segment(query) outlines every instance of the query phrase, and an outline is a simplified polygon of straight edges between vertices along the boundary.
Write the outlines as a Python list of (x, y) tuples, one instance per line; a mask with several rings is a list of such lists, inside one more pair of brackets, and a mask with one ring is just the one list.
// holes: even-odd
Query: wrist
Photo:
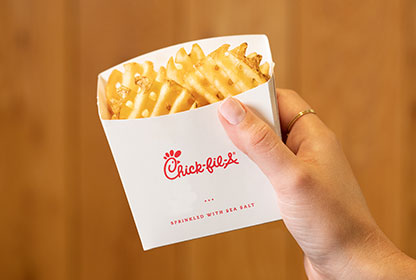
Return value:
[(388, 279), (397, 279), (397, 277), (390, 278), (386, 277), (392, 273), (394, 266), (393, 264), (401, 262), (402, 254), (388, 239), (374, 223), (374, 227), (362, 226), (359, 233), (349, 235), (346, 242), (338, 245), (337, 250), (333, 250), (330, 254), (320, 259), (305, 257), (305, 269), (309, 279), (319, 280), (330, 279)]
[(407, 256), (394, 245), (381, 230), (377, 227), (366, 236), (362, 243), (358, 243), (357, 246), (352, 246), (349, 250), (349, 260), (345, 266), (344, 270), (341, 277), (336, 277), (336, 279), (404, 279), (414, 279), (416, 271), (414, 260), (413, 260)]

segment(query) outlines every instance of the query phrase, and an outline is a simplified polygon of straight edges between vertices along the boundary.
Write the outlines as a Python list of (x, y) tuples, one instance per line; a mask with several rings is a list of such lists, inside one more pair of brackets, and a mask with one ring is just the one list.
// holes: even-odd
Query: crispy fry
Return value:
[(260, 70), (263, 75), (267, 78), (267, 81), (270, 77), (269, 76), (269, 69), (270, 67), (268, 62), (266, 62), (262, 65), (260, 65)]
[[(143, 76), (136, 77), (136, 84), (140, 87), (135, 97), (131, 107), (129, 109), (131, 110), (126, 109), (126, 115), (128, 119), (140, 118), (149, 117), (157, 101), (160, 90), (162, 86), (166, 79), (166, 71), (164, 67), (161, 67), (156, 75), (152, 69), (154, 68), (149, 68), (149, 71), (143, 72)], [(146, 74), (150, 73), (150, 77), (154, 77), (154, 79), (148, 78)]]
[(190, 110), (193, 109), (195, 109), (199, 107), (197, 101), (195, 101), (190, 108)]
[(114, 70), (111, 74), (108, 80), (106, 87), (106, 92), (107, 104), (108, 104), (112, 114), (113, 118), (117, 118), (118, 112), (119, 114), (121, 104), (125, 100), (126, 96), (125, 92), (121, 90), (120, 90), (122, 79), (122, 74), (119, 70)]
[(158, 72), (154, 71), (152, 62), (147, 61), (143, 63), (124, 63), (124, 74), (117, 70), (113, 70), (106, 86), (106, 92), (107, 102), (112, 114), (112, 119), (124, 119), (143, 118), (175, 113), (196, 108), (222, 100), (226, 97), (235, 95), (255, 87), (265, 82), (270, 78), (269, 73), (270, 65), (266, 62), (261, 65), (262, 56), (254, 52), (246, 56), (247, 42), (229, 50), (230, 45), (225, 44), (206, 56), (198, 44), (194, 44), (189, 55), (183, 47), (176, 52), (175, 61), (172, 56), (168, 61), (166, 68), (161, 66)]
[(221, 92), (224, 97), (231, 96), (241, 92), (236, 86), (234, 82), (227, 73), (227, 70), (220, 66), (216, 62), (211, 56), (208, 56), (195, 66), (199, 72), (203, 74), (210, 83), (215, 85)]
[[(173, 58), (170, 58), (167, 65), (167, 78), (173, 80), (185, 88), (194, 95), (199, 104), (204, 105), (210, 103), (215, 103), (221, 99), (221, 95), (219, 91), (214, 87), (199, 73), (195, 70), (193, 66), (190, 68), (189, 61), (185, 56), (181, 55), (177, 55), (178, 61), (180, 66), (179, 70), (173, 61)], [(187, 71), (185, 70), (190, 69)]]
[(244, 57), (245, 55), (246, 50), (248, 45), (247, 43), (243, 43), (230, 51), (232, 52), (232, 53), (239, 57)]
[[(191, 58), (190, 55), (187, 54), (184, 48), (182, 48), (177, 52), (175, 60), (176, 63), (181, 65), (182, 67), (182, 69), (181, 70), (185, 72), (190, 71), (193, 69), (193, 63)], [(173, 64), (173, 61), (172, 62)]]
[(142, 117), (143, 106), (147, 103), (148, 95), (145, 94), (152, 88), (153, 82), (157, 75), (153, 68), (153, 63), (148, 61), (147, 61), (142, 64), (134, 63), (129, 63), (124, 65), (125, 71), (123, 75), (123, 85), (129, 86), (129, 93), (126, 98), (121, 105), (119, 117), (120, 119), (137, 118)]
[(187, 110), (191, 108), (193, 101), (194, 103), (194, 98), (190, 95), (188, 91), (175, 82), (171, 80), (166, 80), (163, 84), (160, 90), (160, 94), (155, 105), (154, 109), (151, 114), (151, 116), (156, 116), (174, 113)]

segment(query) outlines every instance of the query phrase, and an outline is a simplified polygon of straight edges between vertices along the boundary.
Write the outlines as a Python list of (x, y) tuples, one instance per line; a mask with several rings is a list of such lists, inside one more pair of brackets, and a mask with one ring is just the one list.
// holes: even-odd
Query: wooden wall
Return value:
[(371, 210), (382, 229), (405, 252), (416, 258), (416, 159), (415, 145), (416, 136), (416, 2), (411, 0), (389, 1), (274, 0), (256, 1), (193, 1), (189, 0), (139, 1), (3, 0), (0, 12), (0, 122), (2, 129), (0, 140), (0, 274), (2, 279), (215, 279), (305, 279), (302, 254), (281, 221), (143, 252), (113, 160), (97, 115), (96, 102), (96, 77), (99, 72), (115, 64), (143, 53), (179, 42), (213, 36), (250, 33), (266, 33), (269, 37), (277, 67), (278, 86), (296, 89), (309, 101), (323, 119), (338, 135), (361, 185)]

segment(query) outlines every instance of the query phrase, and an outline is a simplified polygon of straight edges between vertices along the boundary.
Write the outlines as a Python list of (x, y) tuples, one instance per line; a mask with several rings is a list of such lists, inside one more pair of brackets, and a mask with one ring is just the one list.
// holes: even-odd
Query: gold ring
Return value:
[(288, 125), (287, 134), (289, 134), (294, 124), (295, 124), (298, 119), (305, 115), (310, 113), (312, 114), (316, 114), (316, 112), (312, 109), (307, 109), (309, 110), (302, 111), (297, 114), (292, 120), (293, 121), (290, 121)]

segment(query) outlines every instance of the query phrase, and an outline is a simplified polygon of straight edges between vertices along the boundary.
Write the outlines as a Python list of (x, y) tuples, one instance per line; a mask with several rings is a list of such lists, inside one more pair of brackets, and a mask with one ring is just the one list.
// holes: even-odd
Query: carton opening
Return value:
[[(207, 47), (204, 43), (204, 41), (208, 41), (218, 39), (218, 38), (212, 38), (200, 40), (192, 42), (184, 43), (158, 50), (152, 52), (147, 54), (136, 57), (113, 67), (99, 74), (98, 81), (97, 102), (99, 114), (101, 120), (110, 120), (112, 114), (106, 99), (106, 86), (108, 78), (111, 72), (116, 69), (124, 73), (123, 65), (130, 62), (142, 63), (147, 60), (152, 62), (154, 64), (156, 73), (161, 66), (165, 66), (168, 60), (167, 57), (174, 57), (182, 47), (188, 52), (190, 49), (191, 44), (198, 43), (205, 54), (207, 55), (214, 50), (219, 48), (222, 44), (226, 43), (230, 45), (230, 49), (233, 49), (242, 43), (248, 41), (243, 39), (239, 41), (233, 40), (237, 37), (245, 37), (243, 36), (229, 36), (225, 37), (218, 37), (220, 38), (224, 38), (224, 41), (215, 45), (211, 43)], [(255, 51), (263, 57), (261, 64), (268, 63), (269, 65), (268, 73), (270, 78), (265, 83), (271, 84), (274, 77), (274, 64), (271, 58), (270, 49), (264, 47), (266, 44), (268, 47), (268, 38), (264, 35), (246, 35), (252, 37), (254, 36), (260, 38), (256, 41), (265, 41), (258, 44), (260, 46), (253, 46), (253, 42), (249, 42), (247, 51), (245, 55), (249, 55), (250, 53)], [(219, 101), (217, 101), (195, 108), (190, 108), (194, 110), (214, 104)], [(129, 118), (127, 119), (116, 119), (122, 121), (136, 119), (142, 119), (140, 118)], [(237, 96), (252, 89), (250, 89), (233, 95)], [(181, 64), (175, 63), (176, 67), (181, 68)], [(253, 89), (258, 88), (261, 84), (253, 88), (252, 88)], [(216, 46), (213, 50), (211, 46)], [(190, 110), (189, 108), (182, 112)], [(153, 118), (151, 116), (145, 118)]]

